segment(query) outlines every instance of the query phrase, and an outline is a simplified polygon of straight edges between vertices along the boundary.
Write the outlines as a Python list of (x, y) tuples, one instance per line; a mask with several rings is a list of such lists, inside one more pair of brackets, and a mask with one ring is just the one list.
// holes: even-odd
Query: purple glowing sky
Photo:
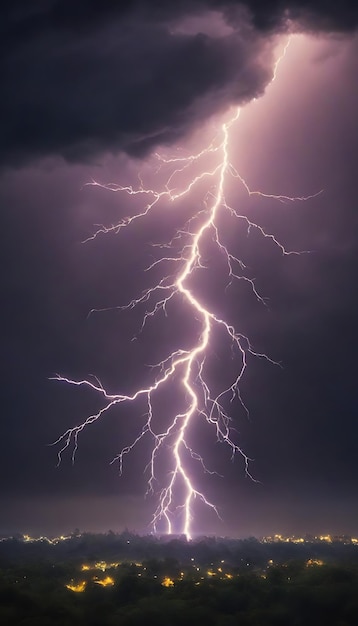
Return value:
[[(278, 194), (307, 195), (324, 188), (324, 194), (307, 203), (291, 205), (249, 200), (232, 185), (230, 203), (246, 202), (246, 210), (290, 249), (313, 251), (308, 255), (282, 258), (275, 249), (223, 223), (229, 242), (245, 260), (261, 294), (269, 300), (267, 309), (239, 289), (222, 294), (218, 278), (202, 286), (244, 333), (248, 334), (256, 349), (283, 363), (283, 371), (256, 360), (251, 363), (241, 387), (252, 419), (236, 416), (242, 447), (254, 460), (252, 470), (260, 485), (245, 479), (241, 461), (230, 465), (226, 453), (207, 442), (209, 458), (224, 477), (204, 481), (206, 492), (219, 506), (223, 522), (199, 512), (196, 531), (238, 535), (278, 532), (356, 532), (357, 507), (354, 496), (357, 488), (355, 371), (357, 298), (355, 293), (357, 258), (356, 172), (358, 146), (356, 126), (357, 94), (357, 37), (323, 37), (300, 35), (293, 40), (275, 81), (263, 96), (244, 108), (232, 142), (231, 161), (252, 188)], [(211, 17), (198, 23), (180, 17), (172, 34), (205, 29), (211, 42), (219, 34), (228, 44), (211, 49), (212, 59), (222, 54), (226, 80), (202, 84), (200, 107), (183, 117), (177, 102), (160, 134), (155, 114), (149, 111), (145, 130), (139, 119), (126, 121), (131, 133), (120, 129), (105, 143), (107, 128), (100, 140), (83, 141), (89, 122), (85, 118), (81, 138), (76, 129), (56, 140), (56, 133), (44, 142), (11, 140), (13, 149), (2, 155), (1, 200), (5, 218), (1, 248), (5, 252), (2, 318), (4, 367), (3, 382), (4, 404), (1, 487), (5, 510), (1, 530), (60, 531), (77, 527), (103, 530), (125, 527), (146, 531), (154, 503), (142, 499), (145, 488), (141, 450), (128, 463), (122, 479), (109, 463), (139, 419), (136, 407), (127, 407), (84, 433), (74, 468), (68, 461), (56, 470), (55, 450), (45, 445), (96, 408), (96, 397), (46, 380), (57, 371), (75, 378), (96, 372), (113, 390), (128, 389), (148, 373), (144, 363), (153, 362), (159, 339), (170, 342), (171, 326), (153, 322), (137, 343), (130, 341), (140, 325), (142, 312), (98, 314), (87, 319), (89, 309), (116, 306), (132, 298), (146, 286), (143, 270), (152, 259), (151, 241), (164, 240), (192, 209), (184, 201), (158, 222), (158, 216), (128, 232), (81, 244), (93, 232), (95, 223), (109, 224), (132, 211), (124, 198), (83, 184), (92, 179), (125, 184), (135, 182), (138, 168), (149, 174), (150, 151), (159, 147), (147, 139), (155, 127), (165, 154), (179, 147), (191, 149), (206, 137), (235, 93), (235, 60), (230, 56), (239, 49), (225, 20)], [(240, 42), (243, 91), (256, 92), (267, 63), (254, 65), (267, 47), (260, 38), (248, 47), (244, 33)], [(84, 81), (83, 90), (67, 100), (68, 116), (88, 93), (89, 83)], [(124, 147), (131, 152), (143, 129), (139, 160), (117, 150)], [(44, 103), (52, 111), (56, 88), (47, 93), (43, 83)], [(102, 38), (90, 45), (91, 60), (111, 52), (95, 47)], [(164, 81), (165, 73), (155, 62), (165, 37), (150, 61)], [(78, 44), (85, 55), (85, 35)], [(201, 126), (200, 108), (208, 117)], [(145, 20), (136, 29), (146, 32)], [(178, 332), (187, 332), (176, 319)], [(88, 107), (100, 108), (96, 98)], [(154, 97), (145, 104), (154, 107)], [(16, 102), (16, 85), (11, 96)], [(33, 47), (34, 59), (40, 53)]]

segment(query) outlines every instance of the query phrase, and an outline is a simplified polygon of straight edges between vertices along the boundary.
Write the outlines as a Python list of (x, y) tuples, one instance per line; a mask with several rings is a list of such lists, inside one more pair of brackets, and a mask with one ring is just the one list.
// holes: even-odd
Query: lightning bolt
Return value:
[[(225, 406), (237, 399), (247, 414), (248, 410), (240, 394), (240, 386), (250, 355), (277, 365), (270, 357), (254, 350), (248, 338), (203, 302), (190, 282), (198, 270), (204, 268), (203, 255), (204, 242), (210, 237), (225, 260), (229, 285), (234, 280), (245, 281), (258, 301), (265, 304), (252, 279), (245, 275), (245, 266), (242, 260), (231, 253), (220, 235), (219, 218), (224, 211), (243, 224), (248, 234), (254, 229), (263, 237), (272, 241), (284, 255), (299, 254), (294, 251), (287, 251), (275, 236), (228, 204), (225, 198), (225, 190), (229, 179), (235, 179), (248, 196), (258, 196), (284, 202), (304, 201), (317, 195), (294, 197), (269, 194), (251, 188), (230, 162), (229, 151), (231, 130), (239, 120), (241, 108), (231, 110), (210, 143), (199, 152), (186, 156), (166, 157), (158, 153), (154, 155), (157, 172), (164, 170), (168, 173), (163, 186), (158, 189), (146, 187), (140, 175), (137, 187), (112, 184), (103, 185), (95, 181), (88, 184), (101, 187), (109, 191), (143, 199), (143, 209), (111, 226), (100, 225), (89, 240), (110, 233), (118, 233), (134, 225), (137, 220), (144, 220), (156, 207), (167, 206), (187, 196), (200, 184), (208, 182), (209, 188), (201, 207), (175, 235), (169, 243), (156, 244), (162, 256), (148, 267), (148, 271), (161, 264), (176, 268), (173, 274), (165, 273), (159, 281), (119, 309), (130, 310), (143, 304), (146, 308), (140, 332), (150, 319), (162, 312), (167, 315), (169, 306), (179, 301), (187, 303), (193, 317), (201, 325), (196, 339), (190, 349), (178, 348), (166, 355), (153, 369), (153, 378), (148, 385), (137, 388), (133, 394), (110, 394), (97, 378), (75, 380), (59, 375), (54, 379), (73, 385), (82, 386), (95, 390), (103, 399), (102, 408), (79, 424), (63, 433), (54, 443), (58, 446), (58, 465), (66, 449), (71, 449), (74, 463), (80, 435), (85, 428), (97, 421), (112, 409), (124, 403), (133, 403), (145, 397), (147, 408), (145, 422), (135, 438), (122, 449), (112, 462), (118, 462), (121, 475), (124, 468), (124, 460), (145, 437), (151, 439), (151, 450), (146, 470), (148, 477), (147, 494), (155, 494), (159, 483), (158, 503), (152, 517), (152, 527), (155, 532), (164, 526), (167, 533), (172, 533), (179, 513), (182, 521), (182, 533), (191, 538), (194, 503), (197, 499), (219, 516), (217, 508), (198, 487), (188, 468), (188, 461), (197, 463), (204, 472), (215, 473), (207, 467), (203, 458), (192, 446), (190, 440), (190, 428), (195, 420), (204, 419), (214, 432), (217, 441), (226, 444), (233, 460), (236, 455), (242, 456), (246, 474), (254, 480), (250, 470), (250, 460), (237, 442), (236, 432)], [(222, 330), (233, 353), (238, 356), (239, 366), (229, 385), (216, 394), (212, 393), (207, 371), (210, 358), (210, 343), (215, 330)], [(166, 428), (155, 427), (153, 400), (154, 394), (176, 380), (181, 386), (186, 409), (168, 416)], [(170, 470), (160, 479), (159, 457), (169, 450), (171, 460)], [(288, 43), (274, 66), (272, 81), (276, 76), (277, 68), (287, 49)], [(209, 158), (216, 160), (211, 169), (205, 169), (205, 161)], [(187, 182), (178, 188), (180, 180), (184, 175)]]

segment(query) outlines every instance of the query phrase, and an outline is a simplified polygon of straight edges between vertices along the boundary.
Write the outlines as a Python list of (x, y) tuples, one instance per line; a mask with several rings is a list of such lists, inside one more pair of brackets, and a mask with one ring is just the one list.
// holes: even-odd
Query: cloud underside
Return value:
[(163, 0), (122, 2), (111, 0), (36, 0), (30, 4), (24, 0), (9, 2), (3, 3), (0, 15), (2, 95), (1, 104), (0, 162), (2, 166), (22, 165), (39, 158), (56, 155), (72, 161), (88, 162), (106, 152), (121, 153), (142, 157), (159, 145), (174, 143), (204, 119), (235, 104), (243, 104), (263, 93), (272, 76), (273, 52), (278, 36), (287, 31), (342, 33), (353, 31), (358, 24), (358, 9), (355, 1), (332, 2), (324, 0), (294, 2), (255, 0), (244, 2), (212, 0), (194, 0), (169, 3)]

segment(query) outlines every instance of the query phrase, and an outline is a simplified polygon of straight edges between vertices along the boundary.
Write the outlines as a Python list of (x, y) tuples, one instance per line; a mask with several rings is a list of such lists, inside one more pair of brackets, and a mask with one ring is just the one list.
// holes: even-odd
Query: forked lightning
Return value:
[[(59, 464), (66, 449), (71, 449), (74, 462), (81, 431), (101, 418), (105, 413), (123, 403), (134, 402), (143, 396), (146, 400), (147, 410), (145, 423), (134, 439), (122, 449), (112, 462), (118, 461), (121, 474), (124, 469), (124, 459), (144, 437), (151, 440), (147, 469), (149, 475), (147, 493), (156, 494), (162, 453), (170, 453), (171, 467), (159, 480), (158, 503), (153, 515), (152, 526), (154, 531), (181, 532), (191, 538), (195, 501), (199, 500), (218, 514), (217, 508), (199, 488), (188, 467), (188, 459), (198, 463), (204, 471), (212, 472), (190, 441), (190, 426), (194, 420), (204, 418), (213, 430), (217, 440), (227, 445), (233, 458), (237, 453), (243, 457), (246, 472), (250, 477), (249, 459), (237, 442), (231, 419), (225, 406), (236, 397), (246, 409), (240, 394), (240, 384), (246, 368), (249, 354), (273, 362), (268, 356), (255, 351), (248, 338), (203, 303), (189, 281), (197, 269), (203, 267), (202, 255), (204, 242), (209, 234), (225, 259), (229, 280), (243, 280), (248, 283), (255, 297), (263, 303), (252, 279), (244, 275), (244, 263), (229, 251), (220, 234), (220, 217), (223, 212), (242, 222), (248, 231), (255, 229), (264, 237), (271, 239), (284, 255), (298, 253), (286, 250), (276, 237), (226, 203), (225, 190), (229, 179), (235, 179), (248, 195), (255, 195), (283, 202), (303, 201), (316, 196), (296, 197), (268, 194), (250, 189), (247, 183), (231, 164), (229, 156), (231, 130), (240, 118), (240, 107), (231, 111), (208, 146), (190, 156), (166, 158), (159, 154), (155, 155), (156, 164), (170, 172), (163, 187), (159, 189), (147, 188), (140, 178), (138, 187), (111, 184), (89, 183), (113, 192), (144, 198), (143, 209), (110, 227), (100, 226), (90, 239), (112, 232), (119, 233), (129, 227), (134, 227), (136, 221), (144, 220), (149, 213), (185, 197), (204, 182), (208, 181), (208, 189), (201, 207), (190, 219), (185, 228), (178, 230), (171, 243), (157, 244), (164, 254), (147, 269), (161, 264), (177, 268), (174, 276), (164, 271), (161, 280), (119, 309), (131, 309), (145, 302), (147, 307), (143, 320), (142, 330), (148, 320), (160, 312), (168, 313), (168, 305), (185, 300), (193, 315), (200, 323), (200, 331), (190, 349), (180, 348), (168, 353), (154, 370), (152, 382), (143, 388), (139, 385), (132, 395), (121, 393), (111, 395), (97, 379), (75, 380), (59, 375), (55, 379), (74, 385), (87, 386), (103, 397), (103, 407), (78, 425), (69, 429), (57, 439)], [(233, 351), (239, 356), (239, 367), (229, 386), (214, 395), (207, 375), (207, 362), (210, 358), (208, 349), (215, 328), (222, 328)], [(168, 416), (167, 426), (159, 431), (155, 426), (153, 396), (175, 378), (180, 381), (186, 409)], [(205, 169), (205, 158), (217, 160), (211, 169)], [(178, 190), (179, 179), (184, 176), (188, 182)], [(277, 62), (274, 69), (272, 81), (276, 77)]]

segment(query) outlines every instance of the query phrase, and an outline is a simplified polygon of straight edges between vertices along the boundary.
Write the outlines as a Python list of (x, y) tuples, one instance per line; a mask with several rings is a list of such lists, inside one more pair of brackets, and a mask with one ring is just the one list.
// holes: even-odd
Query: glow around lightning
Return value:
[[(183, 228), (177, 231), (172, 241), (165, 244), (157, 244), (163, 255), (147, 269), (160, 265), (163, 269), (162, 278), (131, 301), (117, 308), (130, 310), (140, 305), (146, 306), (141, 331), (152, 318), (162, 313), (168, 314), (168, 305), (174, 306), (177, 301), (186, 301), (193, 318), (200, 321), (200, 330), (191, 348), (180, 348), (168, 352), (152, 371), (153, 377), (150, 383), (143, 386), (139, 383), (134, 393), (110, 394), (98, 379), (75, 380), (59, 375), (55, 379), (74, 385), (88, 387), (97, 392), (104, 401), (101, 409), (61, 435), (54, 443), (58, 445), (58, 460), (60, 464), (64, 452), (71, 449), (74, 462), (82, 431), (120, 405), (126, 403), (134, 403), (141, 398), (146, 398), (147, 411), (144, 425), (133, 440), (125, 444), (112, 462), (118, 461), (120, 473), (125, 472), (125, 456), (130, 454), (141, 440), (147, 439), (149, 452), (145, 470), (148, 476), (147, 493), (157, 497), (157, 505), (153, 514), (152, 525), (154, 531), (182, 532), (190, 539), (195, 511), (195, 501), (200, 501), (219, 515), (216, 505), (206, 497), (188, 467), (188, 460), (198, 463), (203, 472), (215, 473), (205, 460), (196, 450), (190, 439), (190, 427), (194, 421), (204, 419), (211, 428), (217, 441), (226, 444), (233, 459), (238, 453), (243, 459), (246, 473), (251, 479), (250, 460), (237, 442), (237, 435), (230, 415), (225, 407), (236, 398), (247, 413), (240, 391), (240, 383), (244, 375), (250, 354), (274, 363), (270, 357), (255, 350), (246, 336), (202, 302), (189, 280), (198, 269), (203, 267), (202, 250), (205, 237), (210, 236), (225, 259), (229, 283), (235, 280), (247, 282), (254, 297), (265, 304), (253, 281), (244, 274), (245, 264), (231, 252), (220, 237), (220, 217), (223, 212), (242, 223), (247, 232), (255, 228), (262, 237), (271, 239), (284, 255), (298, 253), (286, 250), (276, 237), (225, 202), (225, 191), (228, 181), (233, 179), (249, 194), (284, 202), (302, 201), (315, 196), (291, 197), (252, 190), (230, 162), (230, 134), (235, 124), (239, 123), (240, 107), (229, 112), (210, 143), (195, 154), (177, 157), (166, 157), (160, 154), (155, 155), (156, 167), (170, 172), (163, 187), (159, 189), (146, 187), (140, 177), (138, 187), (113, 184), (103, 185), (96, 182), (90, 183), (115, 193), (143, 198), (143, 209), (112, 226), (100, 226), (89, 240), (113, 232), (120, 235), (122, 230), (136, 227), (136, 222), (144, 221), (153, 209), (165, 211), (178, 200), (188, 197), (199, 184), (207, 183), (207, 192), (200, 207)], [(239, 368), (233, 375), (231, 384), (214, 395), (207, 374), (207, 365), (210, 358), (210, 343), (215, 329), (222, 329), (231, 348), (239, 357)], [(166, 426), (158, 432), (154, 424), (153, 396), (171, 382), (179, 379), (186, 410), (168, 415)], [(164, 476), (160, 475), (160, 457), (169, 450), (172, 466)], [(209, 170), (204, 167), (209, 154), (216, 159), (214, 166)], [(186, 176), (186, 183), (178, 188), (178, 178)], [(167, 272), (174, 266), (176, 270), (174, 274)], [(277, 62), (272, 77), (276, 77)], [(192, 174), (193, 168), (200, 173)], [(158, 481), (161, 486), (157, 494)]]

